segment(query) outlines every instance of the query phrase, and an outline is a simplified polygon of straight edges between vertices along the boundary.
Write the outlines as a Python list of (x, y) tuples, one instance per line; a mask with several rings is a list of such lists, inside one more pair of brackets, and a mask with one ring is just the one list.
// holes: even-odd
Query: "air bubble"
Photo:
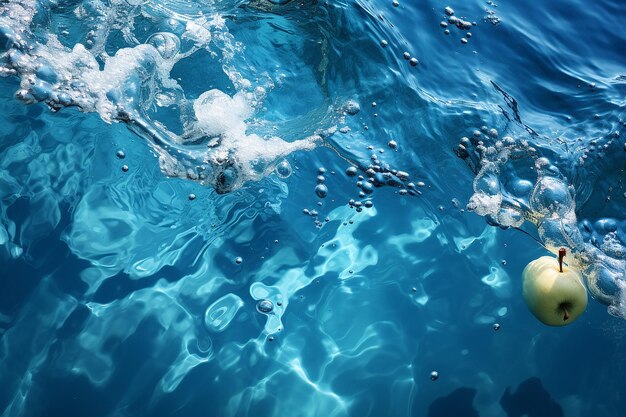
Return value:
[(256, 306), (258, 312), (262, 313), (263, 314), (269, 314), (273, 312), (274, 306), (271, 300), (265, 299), (260, 301), (259, 301)]
[(518, 197), (528, 197), (533, 188), (533, 183), (527, 180), (520, 179), (513, 182), (511, 190), (514, 195)]
[(558, 217), (562, 217), (567, 213), (573, 210), (574, 203), (567, 184), (557, 178), (551, 177), (544, 177), (537, 182), (530, 198), (530, 205), (533, 211), (543, 216), (553, 218)]
[(483, 170), (475, 179), (474, 184), (474, 190), (479, 193), (483, 193), (489, 195), (496, 195), (500, 193), (500, 182), (494, 171), (487, 170)]
[(278, 177), (285, 179), (289, 177), (292, 173), (292, 168), (290, 164), (287, 160), (283, 160), (276, 166), (275, 171)]
[(360, 105), (354, 100), (349, 100), (345, 103), (344, 108), (344, 110), (347, 114), (351, 115), (355, 115), (359, 113), (360, 109)]
[(175, 35), (171, 33), (165, 32), (156, 33), (149, 37), (146, 43), (152, 45), (159, 53), (164, 59), (171, 59), (175, 57), (178, 52), (180, 48), (180, 42), (179, 38)]
[(327, 196), (328, 192), (328, 188), (323, 184), (318, 184), (315, 188), (315, 192), (318, 197), (320, 198), (324, 198)]

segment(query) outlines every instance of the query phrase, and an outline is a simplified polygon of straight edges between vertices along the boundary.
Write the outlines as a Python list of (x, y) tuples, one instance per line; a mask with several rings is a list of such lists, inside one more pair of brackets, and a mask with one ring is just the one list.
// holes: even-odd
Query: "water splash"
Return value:
[[(125, 122), (135, 132), (147, 139), (157, 156), (162, 170), (167, 176), (187, 178), (212, 186), (221, 194), (237, 189), (249, 180), (257, 180), (269, 174), (281, 158), (300, 150), (311, 150), (322, 143), (322, 136), (315, 134), (300, 140), (286, 141), (274, 135), (262, 135), (248, 132), (252, 126), (262, 124), (263, 120), (254, 118), (274, 82), (267, 76), (252, 83), (236, 67), (247, 67), (245, 60), (239, 58), (245, 51), (229, 32), (225, 20), (218, 7), (207, 6), (198, 16), (178, 14), (175, 3), (169, 9), (151, 2), (130, 5), (123, 1), (109, 4), (87, 1), (66, 9), (35, 0), (24, 2), (7, 2), (0, 8), (3, 50), (2, 75), (18, 75), (21, 87), (15, 96), (26, 103), (44, 102), (54, 110), (74, 106), (85, 112), (95, 112), (106, 122)], [(208, 52), (218, 63), (235, 90), (235, 94), (213, 89), (203, 92), (194, 100), (171, 75), (172, 70), (183, 61), (189, 61), (202, 52)], [(64, 13), (71, 13), (93, 29), (76, 35), (82, 42), (71, 43), (72, 35), (64, 32), (63, 40), (53, 33), (35, 32), (38, 17), (48, 14), (51, 28), (60, 23)], [(147, 36), (145, 43), (139, 42), (133, 32), (135, 21), (169, 31), (157, 32)], [(330, 122), (320, 126), (320, 131), (332, 132)], [(124, 48), (115, 37), (116, 32), (122, 32)]]

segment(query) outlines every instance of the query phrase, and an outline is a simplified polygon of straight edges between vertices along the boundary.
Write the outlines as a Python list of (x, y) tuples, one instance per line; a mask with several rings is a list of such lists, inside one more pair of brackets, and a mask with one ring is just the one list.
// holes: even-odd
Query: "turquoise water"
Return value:
[[(626, 126), (625, 9), (619, 1), (490, 2), (292, 1), (8, 1), (0, 4), (0, 394), (1, 416), (455, 416), (550, 417), (621, 416), (625, 407), (625, 372), (626, 186)], [(568, 247), (567, 263), (581, 271), (590, 297), (585, 313), (569, 326), (546, 327), (528, 311), (522, 293), (522, 271), (530, 261)]]

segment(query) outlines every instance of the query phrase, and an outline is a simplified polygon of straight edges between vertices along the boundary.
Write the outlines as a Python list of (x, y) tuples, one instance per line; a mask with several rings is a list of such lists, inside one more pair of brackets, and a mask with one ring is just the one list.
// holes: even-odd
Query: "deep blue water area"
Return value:
[[(428, 1), (200, 0), (7, 0), (0, 9), (0, 415), (62, 417), (198, 416), (377, 417), (618, 417), (626, 410), (626, 60), (625, 3), (618, 1)], [(555, 257), (561, 247), (567, 248), (566, 267), (577, 271), (588, 305), (563, 327), (546, 326), (530, 311), (525, 297), (525, 265), (542, 256)], [(581, 299), (558, 302), (574, 313)]]

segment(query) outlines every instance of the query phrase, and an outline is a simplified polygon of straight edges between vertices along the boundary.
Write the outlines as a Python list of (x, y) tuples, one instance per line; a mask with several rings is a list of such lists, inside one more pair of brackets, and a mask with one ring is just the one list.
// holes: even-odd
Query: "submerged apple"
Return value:
[(585, 311), (587, 304), (587, 292), (581, 274), (573, 268), (563, 265), (563, 261), (566, 251), (562, 248), (559, 252), (559, 259), (547, 256), (539, 258), (529, 263), (523, 271), (523, 295), (529, 310), (544, 324), (552, 326), (562, 326), (572, 323)]

